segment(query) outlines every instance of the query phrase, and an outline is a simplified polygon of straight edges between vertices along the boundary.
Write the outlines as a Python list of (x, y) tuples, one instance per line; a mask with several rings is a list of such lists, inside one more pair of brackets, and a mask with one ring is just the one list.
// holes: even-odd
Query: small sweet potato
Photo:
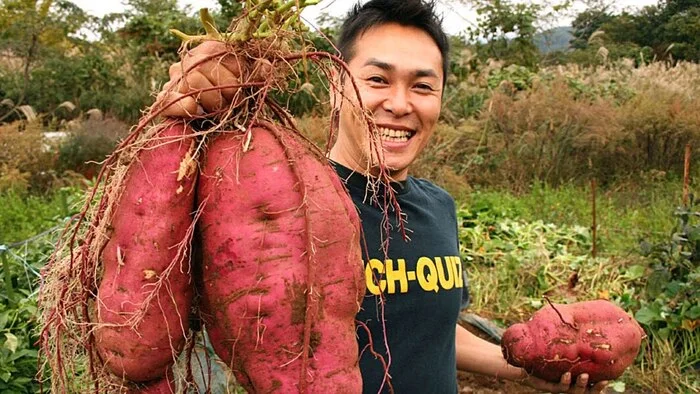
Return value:
[(362, 389), (354, 322), (365, 291), (360, 246), (360, 227), (358, 214), (337, 176), (324, 157), (316, 153), (294, 132), (269, 124), (252, 128), (250, 141), (243, 135), (233, 133), (220, 135), (209, 143), (197, 193), (204, 207), (198, 224), (201, 230), (203, 253), (203, 317), (215, 351), (231, 368), (239, 381), (249, 392), (312, 393), (360, 393)]
[(638, 323), (623, 310), (605, 299), (564, 305), (555, 303), (536, 312), (528, 322), (514, 325), (508, 328), (502, 337), (502, 347), (503, 355), (510, 364), (521, 367), (534, 376), (557, 383), (565, 372), (571, 372), (573, 378), (587, 372), (590, 383), (616, 379), (632, 364), (639, 350), (641, 341), (645, 335)]
[(187, 136), (188, 130), (183, 124), (175, 124), (163, 128), (140, 154), (127, 172), (124, 187), (112, 217), (109, 239), (101, 255), (104, 269), (97, 295), (97, 316), (98, 326), (95, 332), (96, 347), (107, 369), (128, 381), (143, 382), (161, 378), (184, 345), (192, 296), (192, 284), (190, 278), (189, 246), (193, 223), (194, 184), (196, 164), (192, 160), (193, 139)]

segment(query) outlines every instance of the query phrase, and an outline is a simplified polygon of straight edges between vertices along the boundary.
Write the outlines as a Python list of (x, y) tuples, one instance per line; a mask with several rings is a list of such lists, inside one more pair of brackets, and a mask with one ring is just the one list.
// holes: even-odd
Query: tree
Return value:
[(645, 7), (636, 13), (623, 12), (601, 26), (610, 40), (619, 44), (630, 43), (642, 48), (649, 48), (657, 59), (687, 60), (696, 62), (700, 61), (700, 0), (661, 0), (657, 5)]
[(572, 23), (574, 37), (570, 43), (571, 48), (578, 49), (583, 49), (588, 47), (588, 41), (592, 34), (600, 29), (604, 24), (609, 22), (615, 17), (610, 13), (606, 5), (603, 9), (587, 9), (576, 16)]
[[(40, 2), (36, 0), (0, 0), (0, 24), (3, 28), (0, 32), (0, 51), (3, 57), (18, 59), (21, 64), (21, 77), (17, 79), (9, 78), (4, 78), (4, 95), (13, 100), (17, 106), (25, 102), (28, 91), (31, 87), (31, 77), (33, 69), (40, 64), (43, 59), (60, 54), (73, 47), (76, 40), (73, 36), (85, 25), (89, 18), (82, 10), (69, 1), (61, 0), (44, 0)], [(1, 121), (9, 115), (5, 114), (0, 120)], [(10, 74), (14, 70), (5, 70)]]
[(224, 28), (228, 26), (234, 18), (241, 14), (243, 8), (242, 3), (238, 0), (217, 0), (220, 8), (219, 12), (217, 14), (219, 18), (215, 18), (220, 27)]
[(570, 1), (545, 1), (536, 3), (532, 2), (527, 3), (521, 2), (516, 3), (509, 0), (462, 0), (462, 2), (472, 5), (478, 15), (476, 26), (467, 28), (469, 38), (476, 48), (480, 58), (493, 58), (502, 60), (509, 64), (517, 64), (532, 68), (537, 66), (540, 56), (535, 40), (536, 35), (541, 31), (546, 30), (548, 22), (554, 20), (557, 15), (570, 6)]

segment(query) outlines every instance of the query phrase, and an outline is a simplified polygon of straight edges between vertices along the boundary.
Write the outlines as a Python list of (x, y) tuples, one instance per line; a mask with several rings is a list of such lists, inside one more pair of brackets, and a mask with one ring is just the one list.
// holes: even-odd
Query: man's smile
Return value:
[(400, 126), (384, 125), (377, 125), (380, 137), (382, 141), (395, 142), (406, 142), (416, 133), (412, 129)]

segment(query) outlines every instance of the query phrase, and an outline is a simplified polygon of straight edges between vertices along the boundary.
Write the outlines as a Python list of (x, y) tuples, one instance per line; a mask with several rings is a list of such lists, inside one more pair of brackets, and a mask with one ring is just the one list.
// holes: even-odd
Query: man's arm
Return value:
[(559, 383), (552, 383), (530, 376), (523, 369), (509, 365), (502, 355), (501, 348), (474, 335), (458, 324), (456, 330), (456, 354), (457, 370), (476, 373), (519, 382), (537, 389), (550, 392), (566, 392), (571, 394), (600, 393), (607, 386), (607, 382), (599, 382), (593, 388), (587, 389), (588, 378), (586, 374), (580, 375), (575, 384), (571, 386), (571, 377), (569, 373), (564, 374)]
[(461, 326), (457, 324), (456, 335), (456, 353), (457, 369), (459, 370), (482, 374), (510, 380), (521, 380), (525, 378), (524, 371), (520, 368), (509, 365), (502, 355), (500, 347), (482, 339), (476, 336)]

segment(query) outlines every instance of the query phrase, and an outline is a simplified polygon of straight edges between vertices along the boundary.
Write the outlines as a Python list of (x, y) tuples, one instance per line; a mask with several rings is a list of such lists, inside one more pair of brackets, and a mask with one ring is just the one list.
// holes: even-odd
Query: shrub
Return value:
[(0, 191), (11, 190), (22, 192), (32, 189), (45, 190), (49, 188), (54, 178), (53, 168), (55, 159), (49, 142), (44, 139), (39, 122), (28, 122), (18, 121), (8, 124), (0, 124)]
[(128, 131), (127, 125), (112, 119), (104, 120), (89, 120), (79, 124), (79, 125), (60, 146), (57, 163), (57, 169), (62, 172), (69, 170), (83, 174), (86, 178), (92, 178), (99, 170), (100, 164), (114, 149), (119, 139), (125, 136)]
[(500, 90), (494, 92), (475, 124), (475, 128), (480, 128), (487, 134), (479, 148), (479, 164), (470, 169), (472, 182), (490, 184), (507, 184), (517, 190), (525, 188), (535, 179), (556, 185), (569, 180), (584, 181), (595, 177), (602, 183), (609, 183), (617, 178), (643, 171), (655, 170), (679, 173), (682, 168), (685, 144), (700, 140), (700, 104), (697, 99), (700, 76), (700, 66), (684, 64), (669, 69), (656, 65), (635, 69), (629, 64), (622, 64), (610, 69), (583, 69), (576, 67), (552, 69), (542, 73), (531, 89), (511, 92)]

